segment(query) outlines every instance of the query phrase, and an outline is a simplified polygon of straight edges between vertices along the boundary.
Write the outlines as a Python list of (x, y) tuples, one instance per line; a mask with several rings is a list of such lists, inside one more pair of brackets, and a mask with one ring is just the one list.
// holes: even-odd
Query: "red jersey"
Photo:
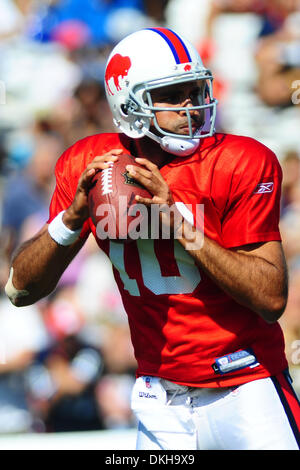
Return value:
[[(142, 239), (126, 244), (98, 239), (92, 221), (88, 218), (80, 236), (85, 237), (92, 232), (102, 250), (109, 256), (128, 318), (135, 355), (138, 364), (137, 375), (147, 375), (158, 376), (180, 384), (202, 387), (232, 386), (276, 374), (287, 367), (282, 330), (278, 323), (268, 324), (254, 312), (236, 302), (217, 286), (195, 263), (193, 259), (177, 240)], [(176, 157), (160, 169), (173, 194), (175, 201), (191, 205), (204, 204), (204, 230), (206, 235), (227, 249), (252, 243), (281, 240), (278, 226), (282, 172), (276, 157), (268, 148), (251, 138), (221, 134), (201, 140), (199, 148), (191, 157)], [(130, 153), (130, 139), (121, 134), (99, 134), (79, 141), (64, 153), (57, 162), (56, 171), (57, 185), (51, 202), (49, 222), (61, 211), (67, 208), (73, 200), (80, 175), (91, 160), (113, 148), (120, 148)], [(220, 375), (213, 368), (216, 359), (235, 352), (250, 349), (256, 357), (258, 364)]]

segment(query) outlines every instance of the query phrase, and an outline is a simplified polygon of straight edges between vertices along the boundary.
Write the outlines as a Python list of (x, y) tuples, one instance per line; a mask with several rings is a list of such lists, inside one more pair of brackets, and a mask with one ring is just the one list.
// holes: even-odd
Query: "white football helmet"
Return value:
[[(113, 115), (114, 124), (129, 137), (136, 138), (147, 136), (159, 143), (163, 149), (176, 155), (186, 156), (194, 152), (199, 144), (199, 139), (213, 135), (215, 123), (217, 100), (213, 98), (212, 85), (213, 78), (210, 71), (205, 68), (195, 47), (188, 41), (169, 29), (163, 28), (148, 28), (136, 32), (128, 36), (116, 45), (108, 59), (105, 72), (105, 86), (107, 98)], [(205, 96), (199, 94), (198, 100), (199, 104), (180, 108), (154, 107), (151, 96), (151, 91), (158, 88), (195, 81), (205, 81)], [(158, 125), (155, 111), (186, 111), (189, 133), (184, 135), (167, 132)], [(203, 124), (197, 131), (193, 131), (191, 114), (193, 110), (199, 110), (206, 115)], [(202, 130), (206, 120), (209, 121), (209, 128), (206, 132)]]

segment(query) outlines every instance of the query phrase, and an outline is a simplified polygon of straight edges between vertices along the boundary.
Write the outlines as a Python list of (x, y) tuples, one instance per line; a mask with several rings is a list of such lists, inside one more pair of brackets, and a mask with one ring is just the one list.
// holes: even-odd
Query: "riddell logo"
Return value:
[(105, 80), (107, 87), (109, 95), (114, 95), (109, 83), (112, 78), (117, 91), (120, 91), (122, 89), (120, 85), (120, 78), (123, 78), (128, 75), (128, 72), (131, 66), (131, 59), (127, 56), (123, 56), (119, 54), (115, 54), (108, 63), (105, 74)]

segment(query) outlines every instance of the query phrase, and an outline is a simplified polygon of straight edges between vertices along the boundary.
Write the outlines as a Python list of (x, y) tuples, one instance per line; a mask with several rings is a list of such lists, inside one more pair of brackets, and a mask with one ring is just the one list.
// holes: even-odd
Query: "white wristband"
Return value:
[(58, 243), (59, 245), (66, 246), (73, 244), (78, 238), (81, 232), (81, 228), (74, 231), (68, 228), (63, 222), (62, 218), (65, 211), (61, 211), (52, 221), (48, 227), (48, 231), (52, 239)]

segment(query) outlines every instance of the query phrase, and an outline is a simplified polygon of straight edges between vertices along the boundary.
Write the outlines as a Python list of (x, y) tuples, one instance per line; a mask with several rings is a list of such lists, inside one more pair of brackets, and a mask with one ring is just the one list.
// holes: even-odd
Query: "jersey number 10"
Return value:
[[(201, 280), (200, 272), (193, 259), (185, 250), (178, 241), (174, 240), (174, 256), (180, 276), (162, 276), (161, 271), (160, 262), (154, 250), (154, 240), (148, 239), (141, 239), (136, 242), (137, 244), (141, 267), (144, 286), (156, 295), (170, 294), (189, 294), (193, 292)], [(125, 268), (124, 255), (124, 244), (114, 242), (110, 241), (109, 257), (115, 268), (117, 269), (124, 284), (124, 289), (128, 291), (131, 296), (140, 296), (140, 292), (136, 278), (130, 278)]]

